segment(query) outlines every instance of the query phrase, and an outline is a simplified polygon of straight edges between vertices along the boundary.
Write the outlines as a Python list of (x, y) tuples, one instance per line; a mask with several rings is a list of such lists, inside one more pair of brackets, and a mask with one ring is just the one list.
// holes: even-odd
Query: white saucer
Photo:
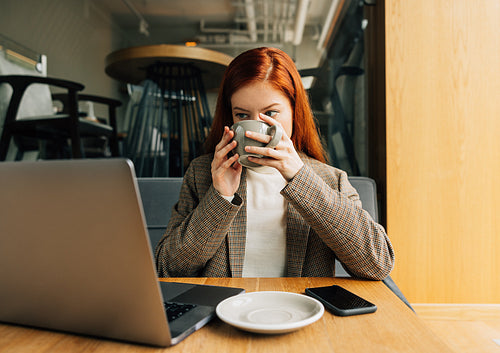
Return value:
[(290, 332), (311, 324), (321, 318), (324, 312), (324, 306), (317, 300), (305, 295), (295, 293), (274, 291), (263, 291), (240, 294), (226, 299), (218, 304), (216, 311), (217, 315), (223, 321), (240, 329), (251, 332), (273, 334)]

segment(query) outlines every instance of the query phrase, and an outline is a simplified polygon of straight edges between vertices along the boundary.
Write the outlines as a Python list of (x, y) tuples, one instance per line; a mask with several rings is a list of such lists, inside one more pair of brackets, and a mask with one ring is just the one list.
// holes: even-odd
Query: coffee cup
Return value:
[[(239, 154), (238, 162), (243, 166), (251, 168), (260, 167), (261, 165), (248, 160), (248, 157), (253, 157), (262, 158), (263, 155), (251, 153), (245, 151), (245, 146), (251, 146), (273, 148), (277, 146), (281, 138), (283, 132), (281, 126), (275, 125), (271, 125), (259, 120), (244, 120), (234, 124), (231, 128), (234, 132), (234, 136), (233, 140), (237, 141), (237, 145), (234, 151)], [(267, 143), (267, 144), (245, 136), (245, 131), (249, 131), (272, 136), (271, 141)]]

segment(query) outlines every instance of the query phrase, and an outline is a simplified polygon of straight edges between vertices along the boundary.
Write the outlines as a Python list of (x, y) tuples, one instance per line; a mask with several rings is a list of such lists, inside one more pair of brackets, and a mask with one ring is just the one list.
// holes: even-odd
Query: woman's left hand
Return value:
[[(248, 152), (262, 155), (266, 158), (249, 157), (249, 161), (262, 165), (276, 168), (288, 183), (298, 172), (302, 168), (304, 164), (296, 151), (292, 142), (279, 122), (272, 118), (264, 114), (260, 114), (260, 119), (269, 124), (270, 125), (278, 125), (282, 128), (283, 132), (281, 139), (275, 149), (264, 147), (247, 146), (245, 150)], [(267, 143), (271, 140), (271, 136), (256, 133), (247, 131), (246, 136), (261, 142)]]

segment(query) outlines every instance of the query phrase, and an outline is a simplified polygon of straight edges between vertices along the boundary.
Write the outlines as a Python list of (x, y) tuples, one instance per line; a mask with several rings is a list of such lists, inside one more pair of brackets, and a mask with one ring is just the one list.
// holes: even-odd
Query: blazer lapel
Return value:
[(302, 218), (297, 210), (290, 204), (288, 204), (287, 215), (287, 228), (286, 232), (287, 240), (287, 276), (292, 277), (300, 277), (302, 274), (302, 269), (306, 253), (308, 239), (310, 227)]
[(241, 208), (233, 221), (233, 224), (229, 231), (227, 241), (228, 241), (229, 261), (230, 269), (232, 277), (242, 277), (243, 264), (244, 260), (246, 239), (246, 221), (247, 223), (246, 214), (247, 205), (246, 198), (246, 170), (243, 168), (239, 187), (237, 192), (242, 199), (243, 203)]

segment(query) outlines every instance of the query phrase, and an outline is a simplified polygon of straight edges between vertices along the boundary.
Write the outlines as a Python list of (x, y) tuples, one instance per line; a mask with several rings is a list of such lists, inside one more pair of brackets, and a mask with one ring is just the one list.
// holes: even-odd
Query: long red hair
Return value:
[(288, 97), (293, 111), (293, 130), (291, 138), (296, 150), (320, 161), (326, 162), (326, 154), (321, 141), (309, 103), (308, 97), (302, 83), (301, 78), (292, 59), (284, 52), (276, 48), (262, 47), (249, 50), (239, 55), (230, 63), (225, 72), (219, 91), (214, 118), (205, 146), (206, 152), (214, 152), (216, 146), (222, 138), (224, 126), (231, 126), (233, 123), (231, 101), (231, 95), (246, 84), (265, 81), (273, 85), (275, 89), (279, 90)]

